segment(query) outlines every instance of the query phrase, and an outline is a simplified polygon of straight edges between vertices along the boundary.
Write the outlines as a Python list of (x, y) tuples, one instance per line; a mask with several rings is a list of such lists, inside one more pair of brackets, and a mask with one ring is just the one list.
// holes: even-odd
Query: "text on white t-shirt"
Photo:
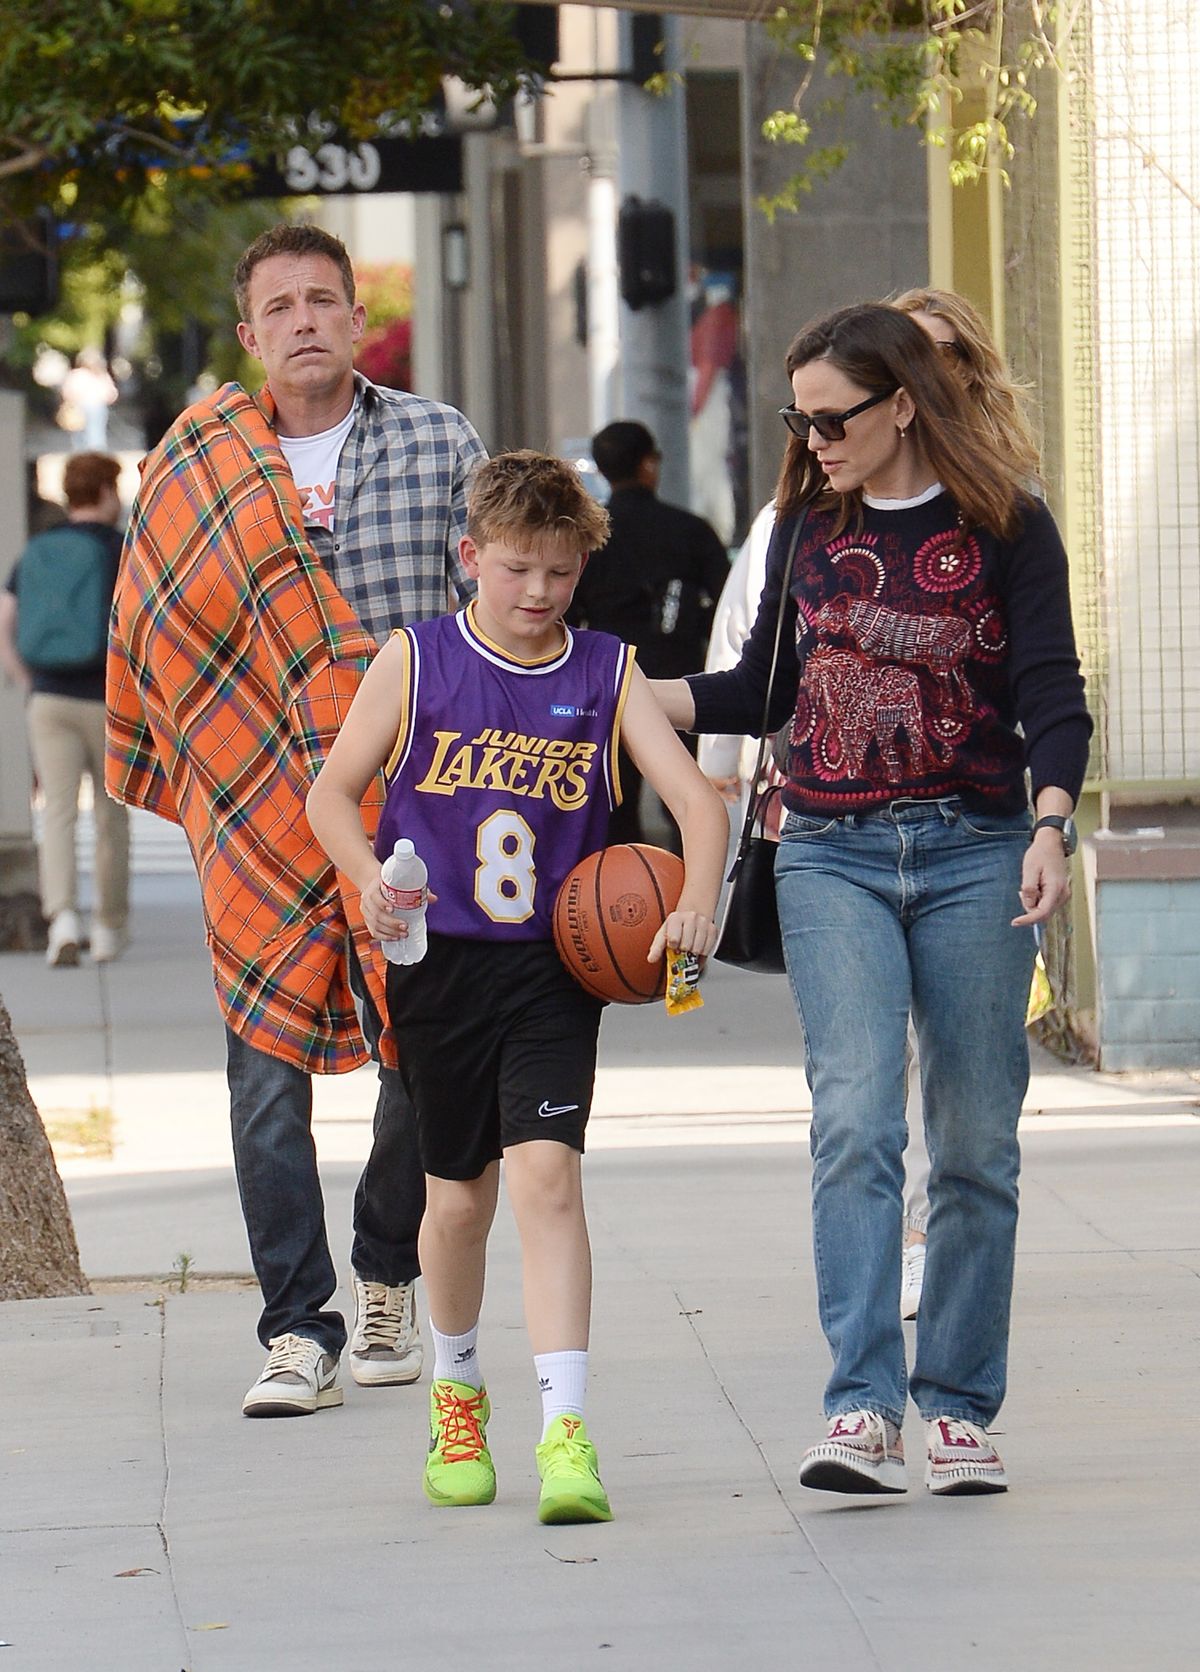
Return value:
[(353, 425), (356, 408), (353, 404), (345, 417), (336, 426), (313, 435), (297, 437), (279, 435), (277, 439), (297, 485), (306, 526), (318, 526), (331, 533), (334, 527), (337, 469), (341, 451)]

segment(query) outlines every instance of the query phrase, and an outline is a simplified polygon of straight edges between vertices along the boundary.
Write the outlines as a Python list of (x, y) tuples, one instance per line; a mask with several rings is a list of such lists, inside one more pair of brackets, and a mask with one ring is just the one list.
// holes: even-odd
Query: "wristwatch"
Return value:
[(1077, 830), (1072, 817), (1059, 815), (1046, 815), (1037, 819), (1033, 827), (1031, 835), (1044, 828), (1052, 828), (1058, 830), (1062, 836), (1065, 855), (1069, 857), (1075, 853), (1077, 845)]

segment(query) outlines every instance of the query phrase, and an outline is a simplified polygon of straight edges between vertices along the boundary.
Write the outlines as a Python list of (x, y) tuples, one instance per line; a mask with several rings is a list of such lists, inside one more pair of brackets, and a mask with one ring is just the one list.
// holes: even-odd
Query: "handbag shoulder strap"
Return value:
[(760, 814), (760, 794), (758, 788), (769, 743), (767, 727), (780, 649), (783, 623), (798, 543), (807, 519), (809, 506), (805, 505), (799, 514), (789, 545), (783, 571), (770, 668), (766, 684), (762, 717), (759, 730), (759, 747), (749, 795), (746, 815), (734, 860), (726, 880), (732, 882), (738, 874), (752, 838), (754, 825)]

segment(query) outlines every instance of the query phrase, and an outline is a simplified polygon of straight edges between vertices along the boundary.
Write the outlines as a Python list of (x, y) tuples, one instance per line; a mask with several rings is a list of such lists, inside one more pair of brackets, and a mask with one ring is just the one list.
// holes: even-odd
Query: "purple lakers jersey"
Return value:
[(621, 801), (616, 761), (620, 721), (633, 664), (634, 651), (609, 634), (565, 629), (566, 645), (552, 657), (534, 662), (520, 661), (480, 635), (470, 604), (463, 612), (415, 624), (397, 635), (406, 652), (403, 672), (403, 719), (385, 772), (387, 793), (376, 839), (376, 854), (385, 858), (401, 836), (410, 838), (427, 864), (431, 894), (427, 926), (436, 933), (472, 939), (538, 940), (551, 938), (553, 904), (562, 881), (579, 860), (604, 846), (610, 811)]

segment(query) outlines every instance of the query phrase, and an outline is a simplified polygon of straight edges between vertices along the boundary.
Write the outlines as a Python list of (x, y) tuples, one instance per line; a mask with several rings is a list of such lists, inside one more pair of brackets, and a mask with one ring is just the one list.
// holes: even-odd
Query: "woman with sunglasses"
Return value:
[[(786, 355), (794, 402), (782, 412), (790, 434), (777, 492), (777, 521), (759, 613), (736, 669), (658, 684), (656, 693), (679, 728), (741, 733), (759, 727), (781, 601), (784, 627), (767, 724), (791, 721), (784, 822), (775, 872), (789, 976), (804, 1028), (813, 1104), (813, 1228), (820, 1315), (834, 1363), (826, 1391), (827, 1438), (804, 1454), (801, 1484), (841, 1492), (903, 1492), (907, 1485), (900, 1429), (909, 1392), (928, 1426), (926, 1484), (936, 1495), (1005, 1491), (1006, 1470), (986, 1431), (1004, 1399), (1019, 1160), (1016, 1127), (1029, 1072), (1024, 1016), (1034, 953), (1033, 930), (1067, 899), (1072, 810), (1083, 780), (1090, 729), (1071, 625), (1066, 557), (1049, 511), (1026, 491), (1022, 470), (984, 434), (963, 387), (917, 322), (890, 304), (848, 307), (800, 333)], [(911, 1381), (899, 1313), (903, 1186), (905, 1038), (910, 1011), (920, 1044), (931, 1171), (928, 1262)]]
[[(1021, 473), (1025, 484), (1040, 496), (1040, 452), (1025, 411), (1026, 390), (1012, 380), (984, 322), (969, 300), (954, 292), (932, 287), (910, 289), (893, 298), (894, 305), (912, 316), (934, 343), (961, 382), (985, 431)], [(909, 1143), (905, 1153), (905, 1222), (900, 1313), (905, 1320), (916, 1319), (922, 1292), (927, 1237), (929, 1160), (924, 1140), (918, 1065), (915, 1058), (910, 1066), (908, 1114)]]

